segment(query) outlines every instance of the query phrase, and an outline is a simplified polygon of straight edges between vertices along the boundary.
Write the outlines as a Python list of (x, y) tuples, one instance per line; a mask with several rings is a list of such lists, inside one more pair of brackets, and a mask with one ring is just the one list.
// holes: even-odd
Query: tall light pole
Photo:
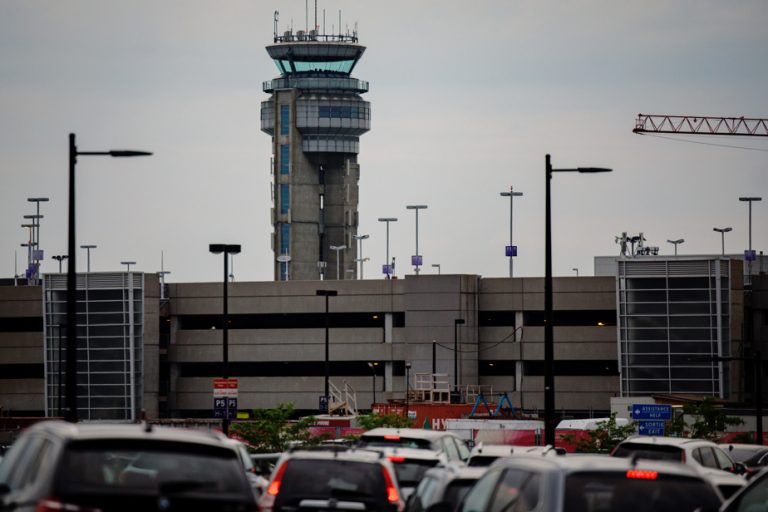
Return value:
[(386, 257), (384, 266), (382, 268), (383, 272), (386, 276), (387, 280), (391, 278), (392, 270), (389, 258), (389, 222), (395, 222), (399, 219), (392, 217), (385, 217), (383, 218), (378, 218), (379, 222), (386, 222)]
[(547, 154), (545, 160), (545, 289), (545, 377), (544, 381), (545, 421), (545, 444), (555, 445), (555, 420), (554, 416), (555, 406), (554, 363), (553, 314), (551, 226), (551, 199), (550, 184), (553, 172), (569, 172), (590, 173), (611, 172), (612, 169), (587, 167), (588, 168), (553, 169), (551, 165), (551, 156)]
[(129, 273), (130, 273), (130, 267), (131, 265), (135, 265), (137, 263), (134, 261), (121, 261), (120, 264), (122, 265), (126, 265), (126, 272)]
[(407, 422), (409, 419), (409, 397), (410, 377), (409, 377), (411, 366), (411, 362), (407, 361), (405, 364), (406, 375), (405, 398), (405, 417)]
[[(97, 245), (81, 245), (80, 247), (81, 249), (85, 249), (87, 252), (87, 273), (90, 273), (91, 270), (90, 261), (91, 263), (90, 254), (91, 249), (93, 249), (97, 248)], [(70, 264), (74, 265), (75, 264), (71, 262)]]
[(369, 233), (364, 235), (354, 235), (353, 238), (358, 241), (358, 256), (357, 260), (360, 264), (360, 279), (364, 279), (364, 274), (363, 274), (365, 258), (363, 258), (363, 252), (362, 254), (363, 245), (363, 241), (369, 238)]
[(415, 273), (418, 277), (419, 272), (419, 268), (423, 263), (422, 257), (419, 253), (419, 225), (418, 221), (419, 217), (419, 209), (426, 209), (429, 207), (426, 205), (407, 205), (405, 208), (415, 210), (415, 254), (412, 258), (412, 264), (415, 268)]
[(329, 404), (330, 397), (329, 396), (330, 391), (329, 388), (330, 370), (329, 351), (329, 297), (334, 297), (338, 295), (337, 290), (316, 290), (316, 295), (325, 297), (325, 360), (324, 371), (325, 375), (324, 382), (324, 395), (326, 402), (326, 413), (330, 411)]
[(373, 391), (372, 405), (376, 403), (376, 367), (379, 363), (372, 362), (368, 362), (368, 365), (370, 369), (371, 367), (373, 378), (373, 382), (372, 393)]
[(752, 279), (752, 263), (756, 258), (752, 248), (752, 202), (761, 201), (762, 197), (739, 197), (739, 201), (748, 202), (749, 206), (749, 222), (748, 229), (749, 243), (748, 252), (745, 253), (748, 267), (747, 276), (747, 284), (751, 285)]
[(579, 269), (574, 267), (575, 268), (571, 268), (573, 269), (571, 270), (575, 272), (575, 276), (578, 277), (579, 277)]
[(69, 257), (66, 255), (55, 255), (51, 258), (59, 262), (59, 273), (63, 272), (62, 271), (62, 261), (67, 259)]
[(76, 345), (77, 331), (76, 288), (76, 247), (75, 170), (78, 156), (99, 156), (122, 157), (149, 156), (150, 152), (126, 150), (94, 151), (79, 152), (76, 145), (76, 137), (74, 133), (69, 133), (69, 194), (68, 217), (68, 253), (69, 259), (67, 277), (66, 342), (66, 421), (78, 422), (77, 399), (77, 349)]
[(719, 232), (721, 235), (721, 253), (724, 257), (725, 253), (724, 238), (725, 233), (732, 231), (732, 227), (718, 228), (714, 227), (712, 231)]
[(458, 341), (458, 326), (465, 324), (465, 320), (460, 318), (454, 320), (454, 390), (457, 394), (459, 390), (459, 380), (458, 357), (459, 352)]
[(337, 281), (340, 280), (340, 252), (346, 249), (347, 247), (346, 245), (336, 246), (330, 245), (330, 249), (336, 252), (336, 271), (337, 269), (336, 275)]
[(40, 202), (48, 202), (50, 198), (44, 197), (29, 197), (26, 201), (36, 203), (36, 214), (37, 222), (36, 233), (34, 242), (36, 243), (37, 248), (36, 261), (37, 277), (39, 277), (39, 268), (40, 262), (43, 258), (42, 250), (40, 244), (40, 223), (39, 219), (44, 218), (40, 214)]
[(516, 248), (513, 243), (513, 203), (514, 197), (524, 196), (522, 192), (514, 192), (512, 186), (510, 186), (510, 192), (501, 192), (499, 195), (510, 198), (510, 243), (505, 253), (509, 258), (509, 277), (513, 277), (513, 260), (516, 255)]
[(674, 250), (674, 255), (677, 256), (678, 254), (678, 245), (682, 243), (684, 243), (684, 239), (680, 238), (681, 239), (671, 240), (667, 240), (667, 242), (673, 244), (675, 249)]
[[(222, 325), (222, 331), (223, 341), (222, 346), (223, 350), (222, 357), (222, 376), (225, 380), (229, 378), (228, 345), (228, 276), (229, 272), (228, 267), (229, 259), (229, 255), (237, 254), (241, 252), (241, 245), (237, 244), (209, 244), (209, 251), (214, 254), (223, 254), (224, 265), (223, 282), (223, 302)], [(222, 430), (224, 435), (228, 435), (229, 427), (229, 411), (228, 407), (222, 420)]]

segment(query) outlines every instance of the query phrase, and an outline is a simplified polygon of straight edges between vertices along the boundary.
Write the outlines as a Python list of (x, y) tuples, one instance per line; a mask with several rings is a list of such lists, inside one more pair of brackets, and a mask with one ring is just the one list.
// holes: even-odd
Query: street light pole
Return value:
[(337, 269), (336, 275), (337, 281), (340, 280), (340, 252), (346, 249), (347, 247), (346, 245), (336, 246), (330, 245), (330, 249), (336, 252), (336, 271)]
[(726, 227), (724, 228), (713, 228), (713, 231), (718, 232), (721, 234), (721, 253), (724, 257), (725, 254), (724, 241), (724, 234), (728, 232), (732, 231), (732, 227)]
[(40, 273), (39, 270), (40, 262), (42, 258), (40, 242), (40, 225), (41, 227), (40, 219), (44, 217), (40, 215), (40, 202), (48, 202), (50, 198), (44, 197), (29, 197), (27, 201), (36, 203), (36, 233), (34, 242), (36, 243), (36, 248), (38, 252), (35, 259), (36, 261), (36, 279), (39, 278)]
[(748, 248), (749, 250), (747, 258), (748, 271), (747, 284), (751, 285), (752, 279), (752, 262), (754, 258), (752, 251), (752, 203), (756, 201), (760, 201), (763, 199), (760, 197), (739, 197), (739, 201), (748, 202), (749, 206), (749, 223), (748, 228), (749, 246)]
[(372, 400), (372, 405), (376, 403), (376, 367), (378, 363), (368, 362), (368, 366), (371, 368), (373, 377), (373, 383), (372, 392), (373, 396)]
[(412, 264), (415, 268), (415, 273), (418, 277), (420, 269), (419, 268), (423, 263), (421, 256), (419, 253), (419, 225), (418, 221), (419, 217), (419, 209), (426, 209), (429, 207), (426, 205), (407, 205), (406, 208), (415, 210), (415, 245), (416, 253), (412, 260)]
[(578, 276), (579, 278), (579, 269), (577, 268), (572, 268), (572, 271), (574, 271), (577, 278)]
[[(229, 255), (237, 254), (241, 252), (241, 245), (237, 244), (209, 244), (209, 252), (216, 254), (223, 254), (224, 265), (223, 282), (223, 302), (222, 325), (222, 337), (223, 341), (222, 346), (222, 376), (225, 380), (229, 378), (228, 343), (228, 277), (229, 271), (228, 267), (229, 259)], [(224, 435), (228, 435), (229, 429), (229, 407), (225, 411), (225, 416), (222, 420), (222, 431)]]
[(330, 411), (329, 404), (329, 392), (330, 394), (329, 386), (330, 372), (329, 349), (329, 297), (334, 297), (338, 295), (337, 290), (316, 290), (316, 295), (325, 297), (325, 366), (324, 370), (325, 375), (324, 384), (324, 395), (326, 402), (326, 413)]
[(55, 255), (51, 258), (59, 262), (59, 273), (63, 272), (62, 271), (62, 261), (67, 259), (69, 257), (66, 255)]
[(389, 222), (395, 222), (399, 219), (391, 217), (384, 218), (378, 218), (379, 222), (386, 222), (386, 252), (385, 267), (382, 269), (385, 270), (386, 278), (391, 279), (392, 270), (390, 266), (389, 253)]
[(75, 188), (75, 169), (78, 156), (100, 156), (123, 157), (148, 156), (153, 153), (141, 151), (121, 150), (114, 150), (98, 152), (82, 152), (77, 150), (75, 133), (69, 133), (69, 177), (68, 234), (68, 253), (69, 259), (67, 276), (66, 343), (66, 421), (78, 422), (77, 399), (77, 345), (76, 273)]
[(362, 251), (363, 247), (363, 241), (369, 238), (369, 233), (364, 235), (354, 235), (353, 238), (358, 241), (358, 259), (356, 260), (360, 262), (360, 279), (362, 280), (364, 277), (363, 271), (364, 269), (364, 264), (365, 258), (364, 260)]
[(135, 265), (137, 263), (134, 261), (121, 261), (120, 264), (122, 265), (126, 265), (126, 272), (129, 273), (130, 273), (130, 267), (131, 265)]
[(545, 334), (544, 349), (545, 367), (544, 390), (545, 412), (545, 444), (555, 446), (555, 420), (554, 416), (555, 406), (554, 363), (553, 314), (552, 267), (551, 212), (551, 198), (550, 185), (552, 174), (556, 172), (571, 172), (588, 173), (611, 172), (609, 168), (597, 168), (553, 169), (551, 165), (551, 156), (547, 154), (545, 160), (545, 301)]
[[(514, 247), (513, 240), (513, 201), (515, 197), (523, 196), (523, 192), (514, 192), (512, 186), (510, 186), (510, 192), (501, 192), (500, 195), (506, 197), (508, 196), (510, 199), (510, 248)], [(514, 256), (510, 252), (509, 256), (509, 277), (513, 277), (513, 262)], [(511, 248), (509, 252), (513, 251)]]
[(91, 249), (93, 249), (97, 248), (97, 245), (81, 245), (80, 248), (82, 249), (86, 249), (87, 253), (87, 273), (90, 273), (91, 269), (90, 264), (90, 253)]
[(684, 239), (680, 238), (682, 239), (671, 240), (667, 240), (667, 242), (673, 244), (675, 249), (674, 250), (674, 255), (677, 256), (678, 254), (678, 245), (684, 242)]

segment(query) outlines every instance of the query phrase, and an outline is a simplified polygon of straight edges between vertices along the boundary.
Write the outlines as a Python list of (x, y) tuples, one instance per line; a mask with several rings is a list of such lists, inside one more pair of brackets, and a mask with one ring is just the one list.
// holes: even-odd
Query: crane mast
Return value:
[(768, 137), (768, 119), (764, 118), (691, 116), (657, 115), (638, 114), (633, 132), (641, 134), (648, 133), (713, 135), (747, 136)]

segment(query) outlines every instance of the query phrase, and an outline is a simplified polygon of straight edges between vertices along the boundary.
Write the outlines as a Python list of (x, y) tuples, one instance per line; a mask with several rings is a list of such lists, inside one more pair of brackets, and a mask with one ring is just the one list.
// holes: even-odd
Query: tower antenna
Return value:
[(305, 31), (308, 31), (308, 0), (305, 0)]
[(341, 10), (339, 10), (339, 35), (342, 35), (342, 27), (341, 18), (342, 20)]
[(315, 0), (314, 5), (314, 25), (313, 30), (317, 31), (318, 30), (317, 15), (317, 0)]
[(274, 39), (275, 43), (277, 41), (278, 21), (279, 16), (279, 12), (276, 10), (274, 13), (273, 22), (274, 20)]
[(323, 9), (323, 35), (325, 35), (327, 34), (326, 29), (326, 18), (325, 9)]

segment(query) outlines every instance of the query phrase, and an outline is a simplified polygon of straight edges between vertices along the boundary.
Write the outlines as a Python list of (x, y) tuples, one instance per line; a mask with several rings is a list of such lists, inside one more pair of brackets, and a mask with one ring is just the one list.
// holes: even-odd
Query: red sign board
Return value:
[(238, 394), (238, 378), (215, 378), (213, 381), (213, 393), (215, 398), (225, 398), (223, 397), (237, 398)]

